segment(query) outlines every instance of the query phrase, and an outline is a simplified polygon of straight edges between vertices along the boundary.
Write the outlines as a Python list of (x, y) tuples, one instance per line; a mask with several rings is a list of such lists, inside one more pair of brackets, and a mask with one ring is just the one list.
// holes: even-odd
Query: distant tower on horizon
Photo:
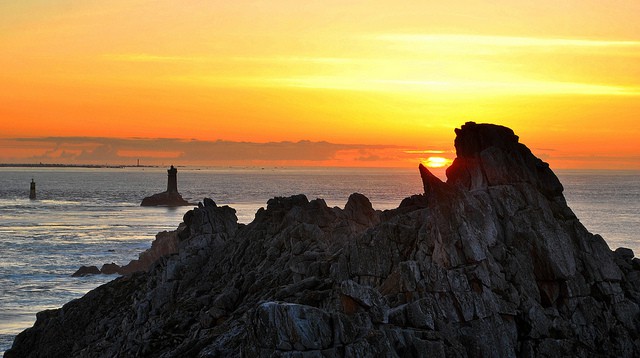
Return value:
[(170, 193), (176, 193), (178, 192), (177, 187), (177, 170), (172, 164), (169, 170), (168, 168), (168, 176), (167, 189), (166, 191)]
[(36, 184), (33, 178), (30, 184), (30, 192), (29, 197), (31, 200), (35, 200), (36, 198)]

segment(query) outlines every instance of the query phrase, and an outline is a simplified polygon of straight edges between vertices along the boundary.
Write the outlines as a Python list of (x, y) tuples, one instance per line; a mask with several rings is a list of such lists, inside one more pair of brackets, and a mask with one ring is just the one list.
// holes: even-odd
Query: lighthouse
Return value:
[(173, 165), (167, 170), (168, 174), (167, 188), (165, 192), (155, 194), (149, 197), (145, 197), (142, 201), (141, 206), (172, 206), (195, 205), (183, 199), (177, 189), (177, 170)]
[(176, 193), (178, 192), (177, 187), (177, 170), (172, 164), (170, 168), (171, 169), (166, 170), (168, 171), (168, 177), (167, 188), (166, 192), (171, 193)]
[(36, 198), (36, 184), (33, 178), (30, 184), (30, 192), (29, 197), (31, 200), (35, 200)]

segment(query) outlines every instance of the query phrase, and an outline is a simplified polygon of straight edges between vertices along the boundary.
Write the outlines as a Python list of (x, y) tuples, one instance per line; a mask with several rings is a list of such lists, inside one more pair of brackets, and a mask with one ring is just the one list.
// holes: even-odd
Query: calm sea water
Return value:
[[(35, 322), (35, 312), (58, 307), (115, 277), (102, 275), (80, 278), (69, 277), (81, 265), (97, 265), (113, 262), (123, 265), (136, 258), (140, 252), (147, 248), (157, 232), (176, 229), (188, 207), (166, 208), (140, 207), (141, 198), (166, 189), (166, 169), (154, 168), (99, 169), (67, 168), (0, 168), (0, 354), (9, 348), (15, 335)], [(422, 184), (417, 170), (357, 169), (307, 169), (259, 168), (201, 169), (178, 168), (178, 187), (184, 198), (195, 203), (209, 196), (220, 205), (229, 205), (235, 208), (240, 222), (250, 223), (256, 210), (273, 197), (304, 193), (309, 199), (324, 198), (328, 205), (343, 207), (352, 192), (364, 193), (378, 210), (396, 207), (404, 197), (422, 192)], [(591, 232), (600, 233), (613, 248), (621, 246), (629, 247), (640, 253), (640, 172), (560, 172), (559, 176), (565, 187), (565, 195), (572, 209)], [(29, 183), (33, 177), (37, 184), (38, 200), (28, 200)]]

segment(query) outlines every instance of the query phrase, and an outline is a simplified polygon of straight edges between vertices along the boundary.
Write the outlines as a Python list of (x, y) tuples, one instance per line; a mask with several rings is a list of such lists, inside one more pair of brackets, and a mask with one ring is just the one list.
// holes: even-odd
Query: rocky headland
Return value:
[(5, 357), (487, 357), (640, 357), (640, 262), (628, 248), (611, 251), (601, 236), (590, 234), (566, 204), (562, 185), (546, 163), (535, 157), (508, 127), (469, 122), (456, 131), (456, 157), (443, 182), (420, 166), (425, 193), (404, 199), (396, 210), (374, 211), (368, 199), (360, 194), (351, 194), (344, 209), (328, 207), (322, 199), (308, 200), (304, 195), (271, 199), (249, 225), (238, 224), (234, 209), (208, 201), (185, 214), (183, 224), (176, 230), (177, 252), (157, 259), (149, 269), (120, 277), (57, 309), (38, 313), (35, 325), (18, 335)]

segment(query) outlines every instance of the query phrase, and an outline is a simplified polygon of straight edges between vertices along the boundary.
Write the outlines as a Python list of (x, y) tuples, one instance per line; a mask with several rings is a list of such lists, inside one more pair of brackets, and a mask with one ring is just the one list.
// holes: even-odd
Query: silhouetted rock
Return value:
[(630, 250), (620, 249), (614, 254), (600, 236), (589, 233), (565, 203), (560, 182), (546, 164), (533, 156), (508, 127), (468, 123), (457, 130), (456, 149), (458, 154), (443, 183), (423, 166), (419, 167), (426, 193), (405, 199), (397, 209), (379, 212), (360, 194), (351, 195), (344, 209), (328, 207), (322, 199), (309, 200), (303, 195), (271, 199), (249, 225), (238, 225), (233, 208), (212, 206), (209, 201), (187, 213), (176, 235), (178, 244), (177, 253), (162, 257), (148, 270), (113, 280), (57, 310), (40, 312), (33, 327), (18, 335), (6, 357), (64, 356), (69, 357), (157, 356), (170, 357), (424, 357), (479, 357), (640, 356), (640, 262)]
[(100, 270), (100, 273), (109, 275), (112, 274), (118, 274), (120, 270), (120, 266), (114, 263), (109, 263), (111, 264), (103, 264), (103, 265)]
[(76, 272), (72, 274), (72, 277), (81, 277), (91, 275), (99, 274), (101, 273), (99, 269), (95, 266), (81, 266)]
[(182, 196), (177, 192), (164, 192), (145, 197), (142, 201), (141, 206), (191, 206), (197, 204), (190, 203), (182, 198)]
[(456, 131), (455, 145), (457, 157), (447, 171), (448, 183), (461, 185), (469, 190), (481, 189), (502, 184), (528, 183), (534, 186), (545, 195), (550, 197), (561, 195), (563, 188), (558, 179), (546, 163), (534, 156), (526, 146), (518, 142), (518, 138), (510, 128), (489, 124), (477, 124), (473, 122), (468, 122)]

